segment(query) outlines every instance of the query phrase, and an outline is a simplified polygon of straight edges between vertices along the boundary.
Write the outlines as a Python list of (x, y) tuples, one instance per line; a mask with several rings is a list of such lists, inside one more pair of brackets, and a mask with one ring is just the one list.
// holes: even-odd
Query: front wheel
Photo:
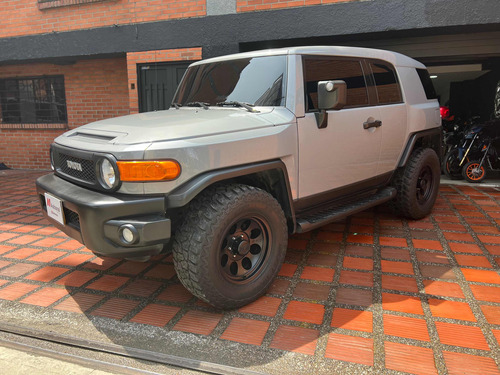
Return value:
[(405, 167), (398, 171), (394, 180), (394, 185), (397, 190), (397, 194), (392, 206), (398, 214), (411, 219), (420, 219), (430, 214), (434, 205), (438, 192), (440, 180), (440, 170), (439, 159), (435, 151), (429, 148), (415, 150), (411, 155)]
[(482, 182), (481, 181), (485, 178), (486, 174), (485, 168), (482, 164), (481, 166), (479, 161), (472, 161), (468, 163), (463, 167), (462, 173), (463, 177), (469, 182), (476, 183)]
[(202, 193), (190, 203), (181, 225), (175, 233), (173, 246), (174, 264), (179, 278), (183, 285), (197, 297), (215, 307), (225, 309), (237, 308), (251, 302), (264, 294), (279, 271), (286, 252), (288, 231), (284, 214), (278, 202), (268, 193), (260, 189), (246, 185), (232, 184), (212, 187)]

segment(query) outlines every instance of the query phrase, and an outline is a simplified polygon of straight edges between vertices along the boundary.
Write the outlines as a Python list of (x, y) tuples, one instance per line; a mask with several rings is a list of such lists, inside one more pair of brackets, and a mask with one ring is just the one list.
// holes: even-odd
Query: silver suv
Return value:
[(57, 138), (51, 147), (51, 159), (54, 173), (39, 178), (37, 186), (44, 215), (57, 227), (99, 255), (144, 260), (171, 247), (179, 280), (197, 297), (219, 308), (234, 308), (251, 302), (264, 293), (280, 269), (286, 251), (288, 234), (308, 231), (389, 200), (397, 213), (410, 219), (418, 219), (430, 214), (436, 198), (440, 175), (440, 114), (433, 87), (425, 66), (408, 57), (388, 51), (343, 47), (298, 47), (232, 55), (196, 62), (189, 67), (179, 87), (169, 110), (127, 116), (95, 122), (70, 131)]

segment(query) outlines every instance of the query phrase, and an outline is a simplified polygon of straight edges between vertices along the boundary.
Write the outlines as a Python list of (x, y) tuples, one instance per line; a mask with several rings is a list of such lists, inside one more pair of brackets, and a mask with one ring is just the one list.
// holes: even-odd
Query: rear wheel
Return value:
[(469, 182), (476, 183), (480, 182), (485, 178), (486, 174), (486, 172), (484, 166), (480, 166), (480, 162), (478, 161), (471, 161), (465, 165), (462, 171), (463, 177)]
[(179, 278), (185, 287), (202, 300), (218, 308), (226, 309), (239, 307), (255, 300), (266, 291), (279, 271), (286, 252), (288, 231), (283, 211), (277, 201), (265, 191), (248, 185), (232, 184), (212, 187), (208, 189), (191, 202), (184, 217), (184, 221), (176, 232), (173, 245), (174, 264)]
[(397, 213), (411, 219), (420, 219), (430, 214), (434, 205), (438, 192), (440, 180), (440, 172), (439, 159), (435, 151), (429, 148), (424, 149), (418, 149), (413, 152), (405, 167), (398, 171), (394, 181), (394, 185), (398, 192), (396, 197), (393, 203), (393, 207)]
[(462, 179), (462, 175), (460, 166), (459, 151), (457, 148), (454, 148), (445, 155), (442, 166), (442, 170), (447, 177), (454, 180)]

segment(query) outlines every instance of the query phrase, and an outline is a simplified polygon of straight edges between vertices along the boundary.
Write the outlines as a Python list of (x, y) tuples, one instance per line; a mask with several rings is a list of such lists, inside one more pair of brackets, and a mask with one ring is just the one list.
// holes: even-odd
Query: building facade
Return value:
[(500, 9), (496, 0), (174, 0), (10, 0), (0, 7), (0, 162), (11, 168), (46, 169), (50, 167), (48, 149), (53, 139), (63, 132), (93, 121), (127, 114), (168, 108), (176, 86), (189, 63), (204, 58), (250, 50), (299, 45), (349, 45), (382, 48), (404, 53), (427, 64), (435, 76), (442, 103), (452, 102), (468, 116), (476, 113), (486, 118), (490, 110), (489, 96), (500, 77)]

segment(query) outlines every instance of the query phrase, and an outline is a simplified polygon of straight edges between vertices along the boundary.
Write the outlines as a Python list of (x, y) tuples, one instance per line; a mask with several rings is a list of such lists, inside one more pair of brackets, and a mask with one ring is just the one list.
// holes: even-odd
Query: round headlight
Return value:
[(100, 164), (100, 175), (102, 183), (105, 188), (111, 189), (115, 187), (117, 182), (117, 178), (115, 170), (113, 166), (110, 161), (106, 159), (102, 159), (101, 163)]

